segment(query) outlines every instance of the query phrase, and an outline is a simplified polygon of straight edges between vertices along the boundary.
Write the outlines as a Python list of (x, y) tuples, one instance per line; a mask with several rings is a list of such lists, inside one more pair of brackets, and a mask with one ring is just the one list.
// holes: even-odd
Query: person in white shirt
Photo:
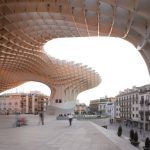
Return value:
[(68, 115), (69, 125), (71, 126), (72, 125), (73, 115), (71, 114)]

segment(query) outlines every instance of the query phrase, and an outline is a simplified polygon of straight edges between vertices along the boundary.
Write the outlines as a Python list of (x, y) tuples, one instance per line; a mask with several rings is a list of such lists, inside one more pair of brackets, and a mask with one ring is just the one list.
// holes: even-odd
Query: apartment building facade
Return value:
[(142, 128), (146, 130), (150, 130), (150, 85), (147, 85), (140, 87), (139, 92), (139, 98), (140, 102), (139, 113), (140, 114), (139, 119), (139, 124), (140, 128)]
[(115, 118), (115, 107), (114, 102), (108, 102), (106, 105), (106, 112), (105, 112), (110, 118), (110, 119), (114, 120)]
[(83, 103), (79, 103), (78, 105), (77, 103), (74, 110), (75, 114), (86, 114), (87, 112), (87, 106)]
[(93, 113), (101, 115), (108, 116), (112, 119), (114, 119), (115, 115), (115, 110), (114, 106), (115, 108), (114, 104), (115, 98), (113, 97), (107, 98), (109, 97), (104, 97), (106, 98), (102, 98), (95, 100), (90, 101), (90, 109)]
[(48, 103), (49, 97), (42, 94), (38, 92), (29, 93), (11, 93), (0, 95), (0, 114), (15, 114), (17, 112), (21, 113), (36, 114), (40, 111), (45, 110)]
[(21, 95), (15, 94), (10, 94), (12, 95), (6, 94), (2, 95), (0, 95), (0, 114), (14, 114), (16, 112), (21, 112), (21, 102), (20, 104), (21, 100)]
[(145, 128), (146, 130), (150, 130), (150, 84), (140, 87), (134, 87), (131, 89), (127, 89), (122, 92), (121, 92), (116, 96), (115, 109), (115, 117), (117, 121), (121, 121), (126, 123), (127, 125), (140, 128)]

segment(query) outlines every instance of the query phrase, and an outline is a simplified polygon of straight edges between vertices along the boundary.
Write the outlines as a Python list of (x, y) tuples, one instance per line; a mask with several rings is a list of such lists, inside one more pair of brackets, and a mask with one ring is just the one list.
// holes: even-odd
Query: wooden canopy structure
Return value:
[(71, 62), (62, 61), (46, 55), (43, 49), (43, 45), (48, 41), (55, 38), (68, 37), (106, 36), (120, 37), (134, 44), (140, 52), (145, 60), (150, 72), (150, 0), (0, 0), (0, 92), (16, 86), (28, 81), (38, 81), (44, 83), (50, 87), (52, 91), (52, 98), (54, 98), (57, 92), (57, 87), (61, 87), (65, 93), (63, 97), (71, 99), (66, 93), (68, 88), (74, 98), (82, 91), (97, 86), (101, 80), (99, 75), (94, 71), (80, 64), (75, 64)]

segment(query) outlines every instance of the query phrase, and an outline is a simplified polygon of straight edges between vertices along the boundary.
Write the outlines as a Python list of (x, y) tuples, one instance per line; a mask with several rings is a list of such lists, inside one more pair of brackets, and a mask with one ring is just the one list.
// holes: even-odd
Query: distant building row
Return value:
[(114, 98), (107, 98), (107, 97), (94, 100), (90, 101), (90, 104), (88, 110), (85, 105), (86, 104), (82, 105), (80, 104), (76, 106), (75, 112), (77, 112), (81, 114), (84, 112), (85, 113), (95, 114), (103, 116), (109, 116), (111, 120), (116, 121), (124, 122), (126, 125), (140, 128), (141, 129), (145, 128), (146, 130), (150, 130), (150, 84), (139, 87), (134, 87), (131, 89), (127, 89), (122, 92), (121, 92)]
[(115, 98), (110, 98), (104, 97), (106, 98), (103, 98), (95, 100), (90, 101), (90, 106), (88, 107), (83, 103), (81, 104), (77, 104), (74, 111), (75, 111), (75, 114), (94, 114), (102, 116), (108, 116), (112, 119), (116, 118), (115, 117), (114, 104)]
[(96, 100), (90, 101), (90, 113), (97, 114), (101, 116), (108, 116), (112, 119), (116, 118), (115, 117), (115, 111), (114, 104), (115, 98), (111, 97), (111, 98), (104, 97), (106, 98), (101, 98)]
[[(118, 120), (125, 121), (127, 125), (137, 126), (138, 127), (142, 129), (143, 128), (147, 129), (145, 130), (150, 130), (150, 84), (139, 87), (133, 87), (132, 89), (128, 89), (123, 92), (120, 92), (120, 94), (116, 96), (116, 100), (115, 104), (116, 108), (116, 120)], [(145, 127), (144, 125), (145, 123)]]
[(16, 93), (12, 94), (12, 93), (0, 95), (0, 114), (13, 114), (17, 112), (22, 113), (37, 114), (39, 110), (40, 111), (41, 111), (45, 109), (48, 102), (49, 97), (42, 94), (38, 92), (29, 93)]

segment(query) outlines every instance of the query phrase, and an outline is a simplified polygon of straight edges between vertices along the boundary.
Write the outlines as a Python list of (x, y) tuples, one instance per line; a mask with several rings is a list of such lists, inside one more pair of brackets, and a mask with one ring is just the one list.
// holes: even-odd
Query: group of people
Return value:
[[(40, 111), (38, 112), (39, 118), (39, 124), (45, 125), (44, 124), (44, 111)], [(70, 113), (66, 114), (65, 113), (65, 118), (66, 116), (69, 121), (69, 126), (71, 126), (72, 125), (73, 115)], [(16, 113), (16, 126), (17, 126), (19, 118), (19, 113)], [(58, 116), (64, 116), (62, 114)]]
[[(40, 112), (39, 113), (39, 124), (45, 125), (44, 124), (44, 112), (42, 111)], [(73, 116), (70, 112), (70, 114), (67, 114), (66, 117), (68, 118), (69, 122), (69, 126), (73, 125), (72, 124)]]
[(65, 119), (69, 120), (69, 126), (73, 125), (72, 124), (73, 116), (71, 113), (66, 113), (68, 114), (59, 114), (57, 118), (57, 120), (65, 120), (63, 119), (67, 120)]

